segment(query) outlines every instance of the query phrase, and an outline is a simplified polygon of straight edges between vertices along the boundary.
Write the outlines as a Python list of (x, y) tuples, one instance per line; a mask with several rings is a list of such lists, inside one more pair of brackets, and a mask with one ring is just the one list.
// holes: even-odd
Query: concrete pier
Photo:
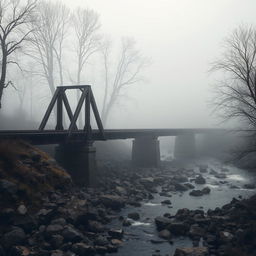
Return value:
[(154, 137), (140, 137), (133, 140), (132, 149), (132, 162), (134, 166), (141, 167), (158, 167), (160, 164), (160, 153), (159, 142), (158, 138)]
[(55, 158), (58, 163), (64, 168), (68, 171), (72, 178), (75, 183), (81, 186), (95, 186), (96, 184), (97, 171), (96, 160), (96, 148), (91, 145), (82, 144), (78, 143), (67, 143), (58, 145), (55, 149)]
[(177, 136), (176, 136), (175, 140), (174, 153), (174, 157), (177, 159), (188, 159), (193, 158), (196, 156), (196, 152), (195, 137), (194, 133), (187, 133), (189, 134), (185, 134)]

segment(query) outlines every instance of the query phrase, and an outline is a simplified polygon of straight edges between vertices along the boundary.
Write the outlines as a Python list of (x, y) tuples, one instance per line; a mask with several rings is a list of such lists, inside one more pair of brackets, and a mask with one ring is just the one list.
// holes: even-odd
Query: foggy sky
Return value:
[[(216, 127), (216, 120), (209, 116), (210, 111), (208, 103), (211, 97), (211, 87), (216, 81), (216, 75), (209, 74), (210, 65), (220, 54), (222, 50), (221, 45), (224, 39), (238, 26), (242, 24), (250, 24), (255, 25), (256, 0), (127, 0), (61, 0), (71, 7), (81, 6), (91, 8), (99, 13), (102, 26), (101, 33), (110, 35), (115, 41), (124, 36), (129, 36), (135, 38), (139, 48), (143, 54), (151, 59), (152, 65), (143, 72), (146, 81), (138, 85), (134, 85), (128, 90), (130, 99), (120, 104), (109, 119), (114, 121), (108, 126), (121, 128), (190, 127)], [(99, 84), (95, 84), (96, 92), (101, 88)]]

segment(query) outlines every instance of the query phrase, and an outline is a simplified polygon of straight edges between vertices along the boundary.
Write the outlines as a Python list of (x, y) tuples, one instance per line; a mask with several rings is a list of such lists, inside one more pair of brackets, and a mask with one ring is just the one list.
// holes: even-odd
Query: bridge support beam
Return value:
[(174, 153), (174, 157), (177, 159), (190, 159), (195, 157), (196, 155), (195, 135), (194, 133), (193, 133), (187, 133), (189, 134), (185, 134), (176, 136), (175, 140)]
[(159, 142), (158, 138), (154, 137), (140, 137), (133, 140), (132, 149), (132, 162), (134, 166), (141, 167), (158, 167), (160, 164), (160, 153)]
[(96, 160), (96, 149), (92, 145), (88, 145), (76, 143), (68, 143), (64, 144), (61, 144), (55, 147), (55, 158), (58, 163), (64, 168), (68, 171), (72, 178), (75, 183), (81, 186), (95, 186), (96, 184), (97, 171)]

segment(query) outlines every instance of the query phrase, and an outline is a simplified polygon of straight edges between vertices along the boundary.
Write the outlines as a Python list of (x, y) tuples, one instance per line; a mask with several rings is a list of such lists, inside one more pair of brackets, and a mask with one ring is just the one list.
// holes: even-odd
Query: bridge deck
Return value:
[[(32, 143), (37, 145), (50, 144), (57, 144), (62, 143), (71, 139), (71, 140), (83, 142), (85, 139), (85, 132), (82, 130), (73, 131), (70, 137), (68, 130), (59, 131), (53, 130), (46, 130), (42, 131), (32, 130), (10, 130), (6, 131), (4, 130), (0, 130), (0, 139), (11, 139), (16, 138), (26, 140)], [(174, 136), (191, 133), (198, 134), (204, 134), (208, 133), (221, 132), (226, 131), (222, 129), (194, 128), (196, 129), (108, 129), (104, 130), (105, 140), (129, 139), (134, 138), (146, 136), (156, 137), (169, 136)], [(98, 130), (92, 130), (92, 140), (96, 141), (103, 140), (101, 134)]]

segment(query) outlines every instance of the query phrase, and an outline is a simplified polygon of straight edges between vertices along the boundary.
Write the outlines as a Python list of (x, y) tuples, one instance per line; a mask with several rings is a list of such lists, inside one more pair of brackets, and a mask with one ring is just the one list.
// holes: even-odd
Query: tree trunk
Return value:
[(3, 91), (5, 87), (6, 74), (7, 68), (7, 53), (6, 55), (4, 48), (2, 51), (3, 56), (2, 57), (2, 67), (1, 71), (0, 88), (0, 108), (2, 108), (2, 101)]

